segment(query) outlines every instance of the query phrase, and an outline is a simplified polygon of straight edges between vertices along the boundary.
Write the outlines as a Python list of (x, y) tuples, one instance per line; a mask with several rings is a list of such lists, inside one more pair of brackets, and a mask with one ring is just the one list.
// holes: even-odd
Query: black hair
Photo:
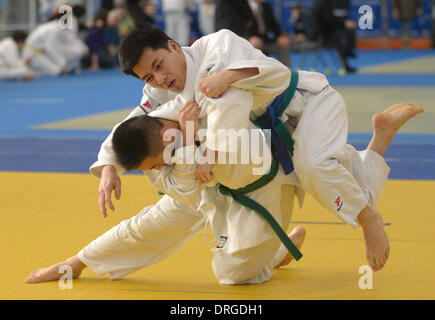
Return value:
[(73, 11), (73, 15), (77, 18), (79, 18), (83, 16), (84, 14), (85, 16), (86, 11), (85, 7), (81, 5), (75, 5), (72, 7)]
[[(79, 18), (83, 16), (86, 12), (86, 9), (81, 5), (75, 5), (71, 7), (72, 9), (72, 13), (74, 17)], [(61, 13), (57, 11), (50, 17), (49, 21), (58, 20), (66, 14), (68, 13), (66, 11), (62, 13)], [(68, 5), (67, 3), (66, 5)]]
[(18, 31), (14, 31), (11, 37), (12, 37), (13, 40), (18, 43), (19, 42), (23, 42), (25, 41), (27, 37), (27, 33), (26, 33), (22, 31), (16, 30)]
[(140, 116), (132, 117), (118, 126), (113, 135), (112, 140), (113, 148), (119, 164), (128, 171), (137, 168), (145, 158), (156, 155), (163, 150), (163, 145), (160, 138), (160, 131), (163, 125), (157, 118), (150, 117), (147, 115), (142, 115)]
[(135, 28), (131, 29), (121, 42), (119, 50), (119, 58), (121, 69), (125, 74), (135, 76), (133, 77), (140, 78), (133, 72), (133, 67), (138, 64), (141, 57), (145, 49), (149, 48), (153, 50), (164, 49), (169, 50), (168, 40), (172, 40), (166, 33), (156, 26), (152, 24), (146, 24), (140, 28)]
[(98, 20), (102, 20), (104, 22), (104, 26), (106, 26), (106, 22), (108, 13), (107, 10), (103, 9), (99, 9), (94, 15), (94, 22), (96, 22)]

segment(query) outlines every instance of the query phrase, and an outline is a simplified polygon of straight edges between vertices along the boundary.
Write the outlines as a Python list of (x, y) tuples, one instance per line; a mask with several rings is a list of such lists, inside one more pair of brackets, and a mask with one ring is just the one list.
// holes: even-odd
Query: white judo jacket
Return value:
[(31, 73), (29, 69), (26, 66), (23, 59), (21, 57), (17, 43), (10, 37), (8, 37), (0, 41), (0, 79), (16, 79), (23, 78), (27, 75)]
[[(145, 85), (141, 105), (147, 112), (156, 117), (160, 116), (159, 110), (166, 115), (171, 115), (170, 120), (177, 121), (177, 112), (187, 101), (195, 97), (195, 89), (200, 78), (206, 73), (218, 72), (225, 69), (249, 68), (256, 67), (261, 71), (257, 76), (237, 82), (234, 86), (240, 89), (252, 90), (252, 94), (244, 95), (250, 97), (246, 104), (252, 104), (256, 107), (266, 107), (274, 97), (284, 91), (290, 83), (290, 72), (286, 67), (276, 60), (265, 56), (260, 50), (254, 49), (250, 43), (244, 39), (239, 37), (229, 30), (223, 30), (204, 37), (195, 42), (191, 47), (183, 47), (183, 52), (185, 56), (187, 72), (185, 88), (181, 93), (177, 94), (168, 90), (158, 89)], [(245, 116), (247, 111), (239, 104), (229, 108), (225, 108), (226, 112), (231, 115), (224, 127), (221, 120), (214, 122), (217, 117), (205, 113), (205, 108), (201, 113), (200, 118), (207, 116), (207, 126), (210, 133), (217, 132), (219, 128), (248, 128), (249, 122), (239, 112), (243, 112)], [(97, 160), (90, 168), (90, 173), (101, 178), (101, 171), (104, 165), (112, 165), (116, 167), (119, 175), (126, 170), (118, 164), (113, 150), (111, 141), (113, 133), (119, 124), (117, 124), (102, 145)], [(152, 170), (145, 172), (153, 183), (163, 191), (170, 194), (164, 186), (170, 187), (164, 183), (165, 167), (158, 171)], [(141, 107), (136, 107), (123, 121), (132, 117), (145, 114)], [(230, 122), (237, 119), (243, 119), (241, 124)]]

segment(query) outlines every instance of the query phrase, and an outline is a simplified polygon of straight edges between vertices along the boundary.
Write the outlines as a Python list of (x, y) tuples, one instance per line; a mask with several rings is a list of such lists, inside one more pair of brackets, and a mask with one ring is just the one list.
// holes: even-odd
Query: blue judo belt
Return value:
[(272, 147), (272, 151), (282, 166), (286, 175), (287, 175), (294, 171), (294, 168), (292, 160), (294, 144), (291, 134), (285, 125), (279, 117), (281, 116), (290, 103), (295, 93), (299, 77), (298, 71), (291, 69), (291, 79), (289, 87), (281, 94), (275, 98), (264, 114), (253, 122), (256, 126), (262, 129), (271, 129), (272, 137), (271, 136)]

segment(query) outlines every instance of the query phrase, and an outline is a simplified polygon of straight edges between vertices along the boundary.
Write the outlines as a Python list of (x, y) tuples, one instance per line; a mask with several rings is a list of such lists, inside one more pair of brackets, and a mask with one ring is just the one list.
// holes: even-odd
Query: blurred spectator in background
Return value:
[(302, 4), (298, 4), (293, 7), (291, 12), (292, 18), (292, 22), (294, 27), (295, 41), (301, 42), (306, 40), (307, 36), (306, 26), (306, 22), (305, 18), (306, 14), (305, 12)]
[(90, 29), (88, 29), (85, 41), (86, 44), (89, 48), (89, 53), (83, 58), (82, 63), (82, 68), (89, 68), (92, 70), (98, 70), (101, 68), (114, 68), (114, 59), (109, 55), (107, 46), (106, 35), (106, 17), (107, 15), (105, 10), (101, 10), (96, 13), (93, 25)]
[(132, 0), (127, 0), (127, 5), (128, 11), (130, 15), (133, 19), (136, 28), (141, 28), (146, 27), (147, 24), (154, 24), (154, 16), (156, 12), (156, 5), (150, 1)]
[(246, 0), (215, 0), (215, 30), (218, 31), (222, 29), (228, 29), (232, 31), (241, 37), (248, 39), (251, 35), (251, 30), (254, 23), (254, 19), (251, 11), (249, 5)]
[(270, 5), (264, 0), (216, 0), (216, 15), (215, 13), (216, 30), (224, 29), (228, 29), (240, 36), (249, 40), (254, 47), (261, 50), (268, 55), (272, 54), (277, 56), (277, 60), (290, 67), (290, 38), (287, 32), (282, 32), (279, 24), (271, 9)]
[(199, 13), (198, 17), (199, 23), (199, 28), (202, 35), (206, 35), (215, 32), (215, 5), (213, 0), (197, 0), (198, 9)]
[(10, 80), (14, 79), (31, 80), (34, 78), (32, 73), (27, 67), (24, 62), (21, 55), (27, 35), (26, 33), (19, 31), (15, 31), (11, 37), (6, 37), (0, 41), (0, 80)]
[(298, 3), (293, 7), (291, 12), (292, 22), (294, 29), (294, 36), (291, 42), (291, 51), (297, 52), (314, 50), (318, 48), (318, 44), (315, 40), (316, 36), (318, 33), (314, 26), (313, 17), (307, 12), (305, 10), (302, 4)]
[(409, 48), (409, 34), (411, 30), (414, 21), (418, 15), (422, 15), (423, 13), (422, 0), (393, 0), (392, 8), (393, 12), (393, 18), (399, 21), (400, 25), (400, 33), (402, 44), (402, 48)]
[(143, 5), (143, 11), (145, 15), (145, 22), (149, 23), (154, 24), (155, 20), (155, 16), (157, 12), (157, 7), (155, 3), (151, 1), (145, 1)]
[(107, 47), (107, 51), (109, 56), (113, 59), (115, 67), (119, 66), (118, 55), (118, 50), (121, 40), (119, 32), (118, 27), (121, 17), (121, 13), (115, 10), (111, 10), (107, 15), (106, 21), (105, 40)]
[(356, 23), (349, 18), (350, 4), (350, 0), (314, 0), (311, 11), (317, 29), (318, 35), (322, 37), (323, 45), (327, 47), (333, 47), (337, 49), (341, 60), (347, 72), (351, 73), (357, 71), (357, 69), (350, 66), (348, 62), (348, 57), (356, 57), (355, 49), (356, 39)]
[(114, 9), (115, 5), (114, 0), (99, 0), (101, 1), (100, 4), (101, 5), (100, 9), (106, 10), (106, 12), (108, 12), (113, 9)]
[(111, 9), (117, 11), (119, 15), (119, 19), (118, 28), (119, 36), (122, 38), (128, 33), (129, 29), (133, 28), (135, 24), (133, 17), (130, 15), (127, 4), (125, 1), (117, 0), (115, 1), (116, 5), (114, 9)]
[(80, 67), (80, 60), (88, 52), (88, 48), (79, 38), (77, 34), (78, 30), (78, 25), (77, 18), (85, 13), (83, 7), (75, 6), (72, 9), (73, 16), (72, 18), (71, 29), (64, 29), (60, 27), (61, 19), (65, 13), (54, 16), (51, 21), (44, 23), (40, 25), (30, 33), (26, 40), (23, 52), (23, 58), (25, 62), (37, 76), (42, 75), (56, 76), (62, 74), (74, 71), (78, 71)]
[(162, 0), (162, 9), (165, 19), (165, 32), (174, 40), (181, 46), (185, 46), (189, 45), (190, 37), (190, 27), (191, 19), (190, 15), (187, 11), (187, 0)]
[(252, 34), (249, 40), (256, 48), (261, 50), (268, 55), (272, 54), (276, 55), (278, 60), (284, 64), (290, 67), (290, 38), (287, 32), (283, 32), (280, 27), (279, 23), (274, 15), (271, 7), (267, 1), (263, 0), (248, 0), (249, 4), (255, 20), (251, 30)]
[(38, 6), (39, 20), (37, 21), (44, 22), (45, 22), (49, 20), (49, 19), (56, 7), (56, 0), (38, 0)]

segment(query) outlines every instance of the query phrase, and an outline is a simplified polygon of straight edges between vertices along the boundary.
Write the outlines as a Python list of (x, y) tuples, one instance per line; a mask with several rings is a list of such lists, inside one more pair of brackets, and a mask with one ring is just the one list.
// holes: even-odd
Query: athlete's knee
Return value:
[(261, 283), (269, 280), (272, 275), (272, 267), (267, 268), (263, 268), (259, 270), (257, 268), (253, 269), (247, 268), (240, 265), (229, 264), (225, 264), (217, 265), (213, 263), (213, 268), (215, 275), (217, 279), (220, 284), (233, 285), (252, 283)]
[(256, 246), (229, 253), (222, 250), (215, 253), (213, 258), (212, 265), (214, 273), (220, 284), (229, 284), (233, 285), (251, 283), (261, 283), (269, 280), (273, 272), (272, 260), (280, 245), (280, 241), (277, 239), (271, 239)]
[(293, 162), (296, 173), (300, 176), (307, 177), (311, 177), (315, 176), (320, 172), (325, 169), (325, 166), (327, 163), (326, 159), (317, 157), (314, 155), (310, 155), (306, 153), (302, 152), (295, 152), (293, 158)]

